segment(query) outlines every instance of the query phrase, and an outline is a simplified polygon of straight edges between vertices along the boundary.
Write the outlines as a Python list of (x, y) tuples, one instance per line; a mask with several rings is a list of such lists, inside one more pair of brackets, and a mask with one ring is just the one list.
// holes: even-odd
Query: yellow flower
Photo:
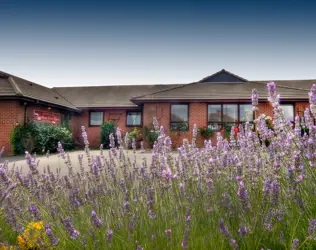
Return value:
[(39, 244), (40, 242), (41, 246), (45, 246), (45, 249), (48, 249), (50, 244), (49, 245), (49, 240), (44, 228), (44, 225), (42, 221), (38, 222), (30, 222), (27, 226), (23, 233), (17, 237), (17, 242), (21, 249), (25, 249), (36, 248), (41, 249)]
[(8, 247), (4, 245), (4, 244), (0, 242), (0, 250), (8, 250), (12, 249), (12, 250), (17, 248), (14, 246), (10, 246)]

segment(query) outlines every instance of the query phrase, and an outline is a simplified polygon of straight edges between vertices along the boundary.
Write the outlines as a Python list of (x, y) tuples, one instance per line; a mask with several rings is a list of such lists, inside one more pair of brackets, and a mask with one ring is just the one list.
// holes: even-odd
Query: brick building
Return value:
[[(86, 128), (91, 146), (98, 146), (100, 142), (100, 125), (105, 121), (112, 121), (125, 131), (129, 131), (134, 127), (141, 127), (151, 124), (153, 117), (157, 117), (160, 124), (164, 126), (167, 132), (171, 135), (171, 129), (180, 125), (186, 127), (188, 131), (173, 136), (172, 140), (179, 144), (184, 137), (190, 139), (194, 123), (199, 127), (207, 125), (216, 131), (227, 125), (236, 125), (247, 120), (251, 122), (254, 118), (262, 113), (272, 116), (272, 108), (267, 100), (266, 81), (250, 81), (224, 70), (222, 70), (197, 82), (183, 84), (161, 85), (142, 85), (79, 87), (70, 87), (48, 88), (0, 71), (0, 144), (9, 148), (9, 134), (15, 124), (32, 120), (39, 120), (43, 122), (60, 122), (65, 116), (69, 117), (74, 137), (78, 143), (82, 143), (80, 128), (83, 124)], [(280, 102), (287, 119), (293, 120), (296, 114), (301, 115), (308, 105), (308, 93), (312, 85), (316, 80), (280, 80), (274, 81), (281, 97)], [(251, 110), (251, 92), (255, 87), (259, 92), (259, 110), (255, 115)], [(203, 138), (198, 138), (201, 146)]]

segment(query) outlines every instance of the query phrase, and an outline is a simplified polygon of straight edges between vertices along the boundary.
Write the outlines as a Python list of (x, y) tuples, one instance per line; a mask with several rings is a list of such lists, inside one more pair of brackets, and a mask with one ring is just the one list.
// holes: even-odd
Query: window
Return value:
[(222, 105), (218, 104), (220, 105), (214, 104), (216, 105), (208, 105), (208, 117), (209, 127), (213, 130), (215, 131), (220, 129), (222, 120)]
[(141, 126), (142, 122), (142, 112), (138, 111), (134, 111), (132, 112), (127, 112), (127, 116), (126, 125), (129, 126)]
[(246, 123), (244, 122), (249, 121), (252, 125), (253, 121), (253, 116), (252, 105), (250, 104), (209, 104), (208, 107), (208, 125), (212, 130), (216, 131), (222, 128), (225, 128), (238, 125), (241, 123)]
[(238, 122), (238, 106), (235, 104), (224, 104), (223, 107), (223, 122)]
[(211, 121), (220, 122), (221, 120), (221, 105), (208, 105), (208, 120)]
[(284, 115), (285, 120), (288, 121), (286, 120), (294, 121), (294, 105), (292, 104), (281, 104), (280, 107), (282, 108)]
[(171, 129), (176, 129), (181, 127), (181, 130), (188, 130), (189, 126), (188, 125), (188, 119), (189, 115), (188, 110), (189, 112), (188, 105), (186, 104), (172, 104), (171, 107)]
[(254, 117), (253, 114), (252, 105), (248, 104), (241, 104), (239, 105), (240, 109), (240, 121), (243, 122), (250, 121), (248, 122), (253, 122)]
[(90, 111), (92, 112), (90, 112), (90, 116), (89, 125), (92, 126), (98, 126), (102, 125), (103, 121), (103, 112)]

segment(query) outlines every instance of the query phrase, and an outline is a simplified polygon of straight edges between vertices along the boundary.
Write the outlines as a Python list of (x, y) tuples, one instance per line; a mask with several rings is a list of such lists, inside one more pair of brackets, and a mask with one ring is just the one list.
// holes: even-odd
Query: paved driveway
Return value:
[[(39, 159), (39, 171), (42, 172), (44, 168), (49, 165), (52, 171), (56, 171), (56, 168), (60, 167), (62, 174), (66, 174), (68, 169), (64, 162), (64, 160), (59, 157), (58, 158), (58, 154), (53, 154), (48, 157), (44, 156), (40, 156), (36, 157), (36, 163)], [(10, 157), (6, 157), (0, 158), (0, 163), (2, 163), (6, 160), (8, 160), (10, 170), (14, 165), (17, 166), (22, 167), (22, 171), (24, 174), (28, 172), (29, 168), (25, 160), (24, 156), (12, 156)], [(84, 154), (83, 160), (83, 164), (86, 170), (90, 170), (87, 163), (87, 160), (83, 151), (74, 151), (69, 153), (70, 157), (73, 167), (74, 172), (79, 172), (78, 155), (82, 153)], [(152, 155), (149, 150), (144, 153), (136, 152), (137, 165), (139, 165), (144, 157), (146, 158), (148, 165), (150, 164)], [(100, 154), (100, 150), (91, 150), (91, 155), (95, 156)], [(133, 151), (128, 151), (128, 156), (129, 154), (131, 161), (133, 158)], [(108, 157), (108, 151), (104, 150), (105, 157)]]

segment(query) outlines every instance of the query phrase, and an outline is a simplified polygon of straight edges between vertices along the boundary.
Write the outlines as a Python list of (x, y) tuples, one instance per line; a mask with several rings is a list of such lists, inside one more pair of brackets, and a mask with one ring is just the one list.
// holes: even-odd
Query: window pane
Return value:
[(141, 125), (141, 112), (128, 112), (127, 115), (127, 125), (133, 125), (138, 126), (136, 125)]
[(294, 109), (293, 105), (289, 104), (285, 105), (280, 105), (284, 113), (284, 116), (285, 120), (295, 121), (294, 120)]
[(188, 122), (188, 105), (172, 105), (171, 108), (171, 122)]
[(90, 125), (102, 125), (103, 121), (103, 112), (90, 112)]
[(222, 126), (220, 123), (209, 123), (208, 128), (209, 128), (214, 131), (219, 131)]
[(237, 122), (238, 120), (238, 112), (237, 108), (238, 106), (234, 104), (224, 104), (223, 107), (223, 121), (226, 122)]
[(220, 122), (221, 120), (221, 105), (208, 105), (208, 121), (213, 121)]
[(240, 107), (240, 121), (243, 122), (249, 121), (253, 121), (253, 114), (252, 105), (248, 104), (241, 104)]

